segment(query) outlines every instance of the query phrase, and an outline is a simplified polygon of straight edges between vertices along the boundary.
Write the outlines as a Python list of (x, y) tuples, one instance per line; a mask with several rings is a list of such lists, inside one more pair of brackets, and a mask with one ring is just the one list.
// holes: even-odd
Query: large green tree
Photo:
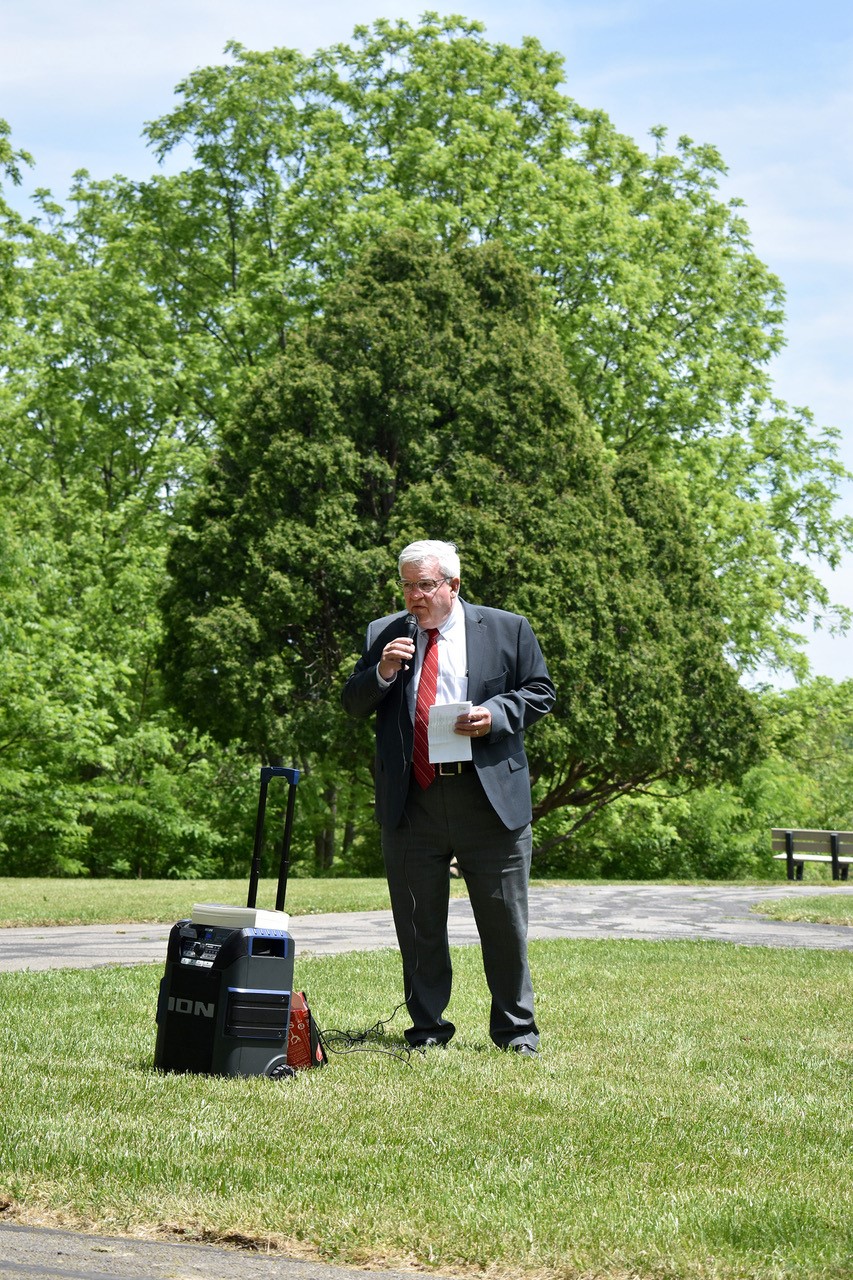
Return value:
[[(153, 430), (173, 488), (187, 462), (165, 446), (213, 439), (246, 379), (281, 350), (290, 329), (315, 310), (361, 246), (393, 225), (421, 229), (447, 243), (499, 239), (537, 273), (549, 300), (546, 321), (555, 330), (580, 402), (610, 448), (650, 459), (656, 468), (677, 475), (696, 513), (721, 585), (731, 653), (742, 670), (764, 663), (802, 667), (794, 630), (810, 611), (828, 618), (832, 610), (813, 558), (835, 563), (852, 534), (834, 505), (842, 475), (835, 432), (816, 428), (807, 410), (791, 410), (774, 397), (767, 366), (783, 342), (782, 286), (753, 253), (741, 209), (717, 196), (723, 161), (713, 147), (681, 138), (672, 150), (658, 128), (648, 150), (616, 131), (604, 113), (583, 107), (563, 92), (563, 61), (530, 38), (517, 48), (489, 42), (478, 23), (427, 14), (418, 26), (382, 21), (356, 31), (353, 41), (306, 57), (288, 48), (256, 53), (232, 44), (229, 63), (197, 70), (180, 85), (176, 109), (146, 128), (155, 155), (182, 169), (141, 183), (76, 181), (69, 214), (52, 213), (51, 244), (58, 260), (79, 244), (68, 286), (100, 287), (104, 321), (95, 351), (82, 338), (62, 378), (53, 365), (58, 394), (80, 378), (80, 390), (148, 459)], [(61, 327), (73, 340), (82, 308), (71, 303)]]
[[(718, 582), (728, 650), (741, 671), (763, 662), (802, 665), (794, 631), (808, 612), (831, 612), (812, 558), (835, 562), (851, 533), (834, 509), (841, 469), (834, 436), (774, 399), (766, 368), (782, 341), (782, 288), (753, 253), (740, 209), (720, 201), (715, 185), (724, 165), (715, 150), (680, 138), (672, 149), (659, 129), (647, 149), (617, 133), (604, 114), (580, 106), (564, 93), (562, 61), (531, 38), (517, 48), (489, 42), (479, 24), (427, 14), (419, 24), (382, 22), (357, 30), (352, 41), (307, 57), (286, 48), (257, 53), (231, 45), (226, 65), (197, 70), (180, 85), (175, 109), (146, 128), (152, 147), (169, 169), (142, 183), (77, 176), (64, 208), (44, 191), (27, 221), (0, 199), (0, 498), (14, 515), (10, 538), (24, 538), (22, 494), (35, 495), (43, 554), (73, 580), (63, 593), (39, 589), (44, 626), (76, 620), (73, 641), (112, 672), (94, 681), (104, 726), (111, 722), (114, 688), (129, 691), (124, 705), (143, 709), (137, 731), (164, 711), (151, 659), (158, 637), (155, 600), (168, 529), (192, 495), (200, 468), (257, 371), (277, 360), (306, 319), (323, 312), (355, 258), (390, 227), (409, 226), (446, 245), (500, 241), (537, 275), (546, 303), (541, 322), (554, 334), (581, 405), (610, 454), (624, 459), (627, 476), (660, 475), (680, 493), (679, 518), (703, 539)], [(15, 151), (0, 125), (0, 169), (13, 184), (30, 157)], [(66, 766), (58, 760), (46, 772), (45, 795)], [(73, 563), (65, 554), (71, 530), (83, 555)], [(174, 768), (182, 735), (172, 730)]]
[(272, 759), (288, 752), (331, 765), (336, 776), (365, 775), (371, 749), (361, 728), (344, 723), (336, 700), (367, 620), (394, 608), (395, 549), (414, 536), (448, 536), (460, 544), (465, 568), (463, 593), (527, 614), (540, 638), (560, 694), (558, 711), (530, 736), (538, 816), (553, 815), (553, 838), (560, 839), (568, 806), (575, 822), (616, 797), (665, 776), (683, 782), (738, 775), (753, 759), (758, 735), (754, 707), (725, 658), (719, 591), (682, 499), (646, 462), (612, 464), (572, 391), (558, 343), (544, 324), (538, 282), (500, 245), (445, 249), (422, 234), (397, 232), (379, 240), (328, 296), (323, 315), (291, 336), (279, 362), (261, 378), (226, 428), (186, 527), (171, 543), (164, 657), (171, 696), (189, 717), (227, 740), (236, 733)]
[[(181, 388), (182, 358), (167, 342), (165, 313), (141, 280), (119, 262), (117, 214), (111, 210), (112, 186), (90, 187), (72, 217), (41, 192), (36, 217), (28, 221), (0, 199), (0, 348), (4, 374), (0, 386), (0, 872), (86, 874), (195, 874), (222, 868), (250, 839), (250, 825), (232, 796), (247, 798), (233, 752), (223, 752), (182, 724), (165, 704), (154, 660), (161, 627), (156, 601), (162, 584), (172, 493), (194, 466), (195, 448), (185, 423), (189, 416)], [(0, 164), (14, 184), (27, 157), (16, 154), (0, 128)]]
[(782, 286), (753, 253), (739, 202), (723, 203), (716, 192), (724, 162), (714, 148), (681, 138), (672, 152), (658, 128), (650, 153), (616, 131), (604, 113), (581, 107), (562, 91), (563, 61), (530, 38), (519, 49), (486, 41), (480, 24), (427, 14), (419, 26), (383, 21), (356, 31), (354, 41), (305, 58), (286, 48), (259, 54), (231, 45), (232, 65), (202, 69), (183, 82), (179, 107), (149, 127), (149, 137), (161, 158), (190, 149), (194, 160), (182, 173), (141, 186), (128, 213), (143, 232), (149, 277), (190, 329), (208, 334), (228, 361), (248, 369), (280, 346), (292, 322), (315, 307), (365, 241), (395, 224), (424, 230), (444, 243), (500, 239), (538, 273), (550, 301), (546, 320), (555, 330), (581, 403), (607, 443), (621, 453), (638, 453), (679, 477), (698, 515), (720, 581), (733, 659), (745, 670), (761, 662), (801, 665), (793, 629), (809, 612), (832, 613), (809, 556), (835, 562), (852, 534), (833, 506), (841, 476), (836, 432), (816, 429), (807, 410), (791, 410), (774, 397), (767, 368), (783, 341)]

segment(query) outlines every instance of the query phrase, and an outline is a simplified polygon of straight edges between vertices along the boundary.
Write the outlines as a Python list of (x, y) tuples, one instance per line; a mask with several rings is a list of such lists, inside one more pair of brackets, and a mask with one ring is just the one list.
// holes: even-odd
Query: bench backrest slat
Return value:
[(803, 830), (772, 830), (772, 841), (774, 851), (785, 852), (789, 836), (792, 837), (795, 850), (803, 852), (826, 853), (831, 852), (830, 836), (827, 831)]
[[(838, 854), (853, 854), (853, 831), (791, 831), (794, 843), (803, 854), (829, 854), (832, 835), (838, 836)], [(786, 836), (788, 836), (788, 828), (778, 828), (771, 832), (775, 851), (784, 854), (786, 847)]]

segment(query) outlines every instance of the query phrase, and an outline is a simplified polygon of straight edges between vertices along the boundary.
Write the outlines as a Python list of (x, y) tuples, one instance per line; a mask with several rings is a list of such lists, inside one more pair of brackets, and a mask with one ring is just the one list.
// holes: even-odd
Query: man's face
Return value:
[(405, 604), (408, 610), (417, 620), (421, 628), (426, 629), (440, 627), (450, 614), (454, 599), (459, 590), (460, 578), (454, 578), (448, 582), (444, 581), (437, 559), (431, 558), (415, 564), (404, 564), (401, 570), (401, 581), (414, 584), (427, 581), (436, 582), (440, 584), (432, 591), (426, 592), (415, 586), (404, 591)]

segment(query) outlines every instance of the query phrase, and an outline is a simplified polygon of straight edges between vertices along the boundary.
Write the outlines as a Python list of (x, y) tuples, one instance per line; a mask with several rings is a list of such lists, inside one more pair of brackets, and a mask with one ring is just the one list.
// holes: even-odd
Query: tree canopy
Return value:
[[(358, 265), (397, 228), (428, 237), (465, 280), (464, 247), (489, 246), (512, 253), (526, 282), (515, 300), (524, 311), (531, 274), (537, 280), (536, 329), (552, 390), (559, 383), (608, 479), (604, 492), (625, 518), (625, 542), (601, 548), (602, 567), (638, 554), (666, 621), (670, 555), (643, 520), (660, 503), (674, 544), (701, 549), (717, 595), (703, 595), (730, 660), (741, 674), (762, 663), (804, 669), (796, 630), (809, 612), (828, 618), (833, 611), (813, 563), (836, 563), (852, 532), (835, 507), (842, 469), (834, 433), (775, 399), (767, 367), (783, 341), (782, 286), (753, 254), (742, 209), (718, 198), (722, 159), (713, 148), (655, 130), (647, 148), (617, 133), (604, 113), (580, 105), (564, 92), (562, 60), (529, 38), (516, 48), (490, 41), (476, 22), (426, 14), (417, 26), (384, 20), (315, 55), (229, 46), (222, 65), (198, 69), (180, 83), (175, 108), (145, 130), (164, 169), (142, 183), (78, 174), (64, 204), (41, 190), (27, 219), (0, 196), (0, 493), (6, 569), (0, 687), (17, 693), (0, 710), (5, 805), (0, 834), (24, 861), (39, 822), (46, 867), (98, 845), (94, 866), (115, 865), (104, 821), (91, 817), (107, 792), (143, 826), (174, 815), (146, 866), (197, 865), (223, 844), (179, 779), (188, 742), (216, 777), (230, 778), (233, 758), (173, 716), (153, 661), (162, 636), (157, 607), (170, 532), (216, 498), (206, 465), (213, 451), (234, 452), (237, 413), (260, 425), (284, 421), (293, 407), (275, 380), (284, 366), (327, 425), (346, 397), (368, 396), (330, 320), (332, 304), (371, 330)], [(439, 434), (417, 464), (410, 446), (409, 398), (392, 388), (386, 437), (401, 423), (400, 464), (372, 421), (358, 440), (341, 431), (307, 454), (292, 444), (292, 464), (322, 500), (326, 523), (363, 521), (349, 494), (356, 475), (370, 499), (378, 541), (355, 543), (372, 583), (405, 523), (425, 524), (425, 487), (458, 516), (470, 587), (538, 614), (554, 583), (524, 560), (528, 580), (495, 591), (481, 573), (491, 551), (508, 551), (469, 498), (458, 513), (451, 495), (489, 493), (502, 523), (513, 513), (503, 492), (503, 438), (444, 457)], [(564, 777), (540, 767), (542, 809), (600, 794), (575, 763), (603, 756), (566, 753), (555, 722), (538, 732), (547, 760), (575, 761)], [(332, 673), (342, 635), (356, 633), (373, 587), (357, 603), (342, 597), (325, 620), (317, 671)], [(611, 762), (625, 762), (612, 684), (589, 666), (584, 705), (611, 729)], [(228, 633), (242, 653), (257, 645), (236, 593), (207, 623), (211, 653)], [(325, 607), (326, 597), (292, 571), (264, 590), (306, 627), (308, 603)], [(265, 707), (262, 738), (244, 728), (253, 749), (274, 750), (293, 701)], [(0, 121), (0, 176), (15, 185), (29, 161)], [(323, 691), (307, 667), (306, 734), (321, 742)], [(667, 733), (653, 703), (631, 729), (659, 748)], [(271, 688), (298, 686), (290, 651), (269, 659)], [(547, 553), (555, 534), (546, 511), (528, 513), (525, 530)], [(626, 657), (620, 705), (639, 705), (643, 682)], [(63, 724), (62, 750), (31, 749), (52, 714)], [(62, 821), (51, 836), (41, 818), (41, 797), (61, 796)], [(467, 441), (481, 440), (490, 409), (466, 406)], [(146, 784), (159, 768), (175, 783), (172, 810)], [(335, 395), (312, 381), (331, 358), (340, 366)], [(286, 545), (322, 563), (317, 533)], [(539, 445), (516, 440), (515, 484), (528, 449), (529, 475)], [(323, 802), (302, 794), (318, 825), (333, 793), (325, 780)], [(644, 635), (644, 600), (637, 621), (621, 620), (625, 641)], [(218, 548), (242, 585), (239, 545)], [(688, 759), (692, 734), (684, 717), (672, 732)], [(555, 458), (554, 486), (571, 479), (569, 463)], [(585, 715), (577, 698), (573, 731), (584, 744)], [(341, 475), (337, 497), (320, 482), (335, 467)], [(605, 582), (577, 607), (601, 608)], [(57, 675), (60, 652), (78, 682)], [(675, 626), (686, 658), (687, 619)], [(567, 641), (554, 622), (555, 653)], [(252, 679), (234, 669), (234, 690)]]
[(725, 657), (719, 591), (682, 499), (645, 461), (623, 461), (614, 466), (572, 391), (558, 344), (543, 321), (539, 285), (506, 248), (493, 243), (446, 249), (427, 235), (397, 231), (376, 241), (327, 296), (323, 313), (290, 337), (283, 355), (258, 381), (225, 429), (185, 528), (171, 543), (164, 661), (171, 697), (193, 721), (227, 739), (238, 733), (271, 759), (289, 750), (323, 757), (344, 773), (365, 743), (330, 707), (369, 619), (401, 607), (393, 589), (398, 548), (418, 536), (444, 536), (459, 543), (463, 558), (463, 594), (525, 613), (535, 627), (560, 694), (558, 710), (531, 737), (539, 816), (572, 806), (583, 812), (660, 777), (698, 781), (739, 775), (756, 755), (756, 712)]
[(290, 325), (317, 305), (364, 243), (394, 225), (420, 229), (448, 244), (499, 239), (539, 275), (550, 299), (548, 313), (582, 406), (614, 450), (641, 454), (677, 476), (697, 509), (722, 590), (732, 655), (741, 668), (798, 662), (791, 625), (831, 610), (825, 590), (807, 559), (816, 555), (834, 562), (851, 537), (850, 522), (837, 518), (833, 503), (843, 471), (836, 456), (837, 432), (816, 429), (807, 410), (790, 410), (773, 396), (766, 366), (783, 341), (783, 287), (753, 253), (739, 202), (722, 203), (716, 181), (725, 170), (717, 150), (684, 137), (668, 152), (664, 129), (654, 129), (652, 154), (617, 132), (603, 112), (583, 108), (562, 92), (563, 60), (529, 38), (518, 49), (486, 41), (481, 24), (427, 14), (418, 27), (386, 21), (356, 30), (354, 40), (306, 58), (286, 48), (259, 54), (231, 45), (232, 65), (201, 70), (182, 83), (180, 106), (148, 128), (158, 156), (189, 147), (195, 162), (178, 176), (143, 185), (134, 198), (147, 236), (163, 247), (150, 268), (192, 329), (187, 303), (230, 360), (250, 366), (280, 345)]
[[(488, 41), (480, 23), (426, 14), (418, 26), (384, 20), (356, 30), (353, 40), (307, 57), (286, 47), (259, 53), (231, 44), (228, 63), (195, 71), (178, 86), (179, 104), (145, 129), (156, 156), (185, 167), (140, 183), (78, 177), (67, 214), (44, 198), (42, 234), (26, 231), (27, 283), (19, 294), (28, 345), (11, 367), (32, 370), (47, 347), (45, 372), (16, 391), (42, 412), (63, 397), (63, 419), (73, 403), (99, 424), (90, 446), (136, 452), (134, 475), (175, 491), (191, 468), (193, 444), (213, 440), (247, 378), (281, 350), (289, 331), (313, 313), (363, 246), (395, 225), (421, 230), (447, 244), (499, 240), (539, 276), (549, 301), (545, 319), (556, 334), (580, 402), (610, 448), (640, 454), (676, 477), (697, 514), (720, 582), (731, 653), (741, 671), (764, 664), (802, 667), (794, 629), (811, 611), (827, 619), (833, 611), (812, 560), (836, 563), (852, 532), (834, 508), (842, 471), (834, 430), (817, 428), (807, 410), (791, 410), (774, 396), (767, 364), (783, 343), (783, 287), (752, 251), (742, 210), (717, 196), (724, 161), (713, 147), (681, 137), (670, 151), (664, 129), (653, 129), (650, 152), (616, 131), (604, 112), (584, 108), (563, 92), (563, 61), (530, 37), (518, 48)], [(11, 171), (22, 162), (7, 146)]]

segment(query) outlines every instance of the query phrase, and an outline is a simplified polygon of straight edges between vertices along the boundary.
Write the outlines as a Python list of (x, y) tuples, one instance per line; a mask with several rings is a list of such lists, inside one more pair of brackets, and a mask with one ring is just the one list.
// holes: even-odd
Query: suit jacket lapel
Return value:
[(462, 602), (465, 619), (468, 678), (468, 697), (474, 704), (479, 703), (483, 679), (482, 675), (483, 667), (484, 650), (488, 629), (480, 610), (475, 606)]

